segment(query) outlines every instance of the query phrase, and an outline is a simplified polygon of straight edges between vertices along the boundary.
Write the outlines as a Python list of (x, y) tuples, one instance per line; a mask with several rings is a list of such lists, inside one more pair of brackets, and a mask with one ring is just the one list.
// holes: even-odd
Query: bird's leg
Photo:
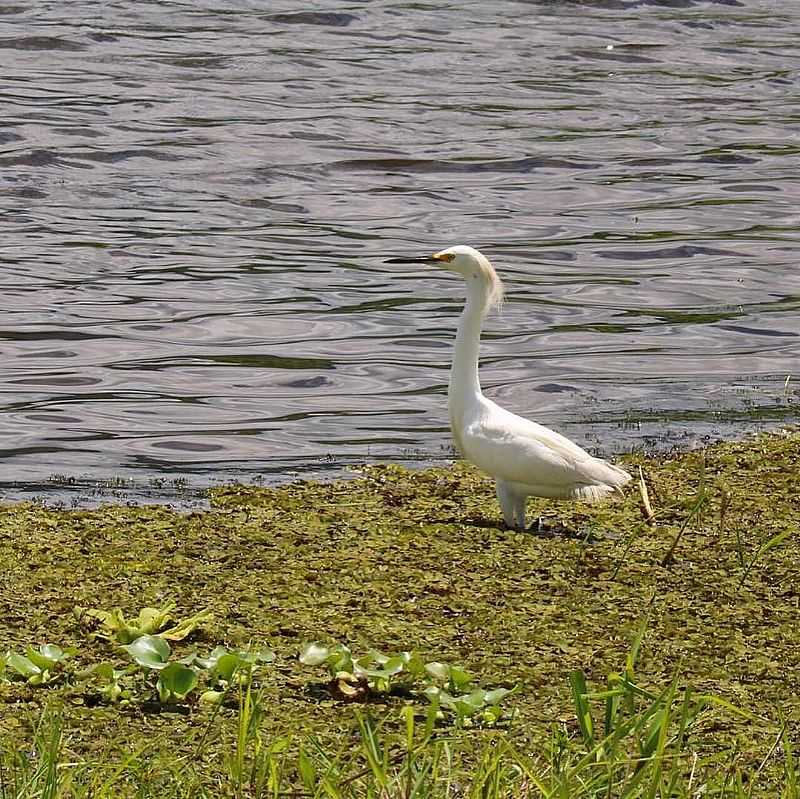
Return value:
[(523, 495), (514, 495), (514, 514), (517, 524), (517, 529), (524, 531), (526, 528), (526, 506), (527, 496)]
[(504, 482), (498, 480), (496, 484), (496, 493), (503, 515), (506, 526), (513, 529), (517, 527), (515, 517), (516, 515), (515, 496), (508, 485)]

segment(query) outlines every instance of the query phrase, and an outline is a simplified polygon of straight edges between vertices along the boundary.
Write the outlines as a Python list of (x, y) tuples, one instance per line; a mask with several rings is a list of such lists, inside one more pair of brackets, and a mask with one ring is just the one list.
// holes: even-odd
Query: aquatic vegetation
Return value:
[(0, 679), (22, 679), (31, 685), (45, 685), (50, 684), (58, 680), (62, 674), (65, 661), (74, 654), (74, 650), (64, 650), (53, 644), (44, 644), (36, 649), (30, 646), (25, 650), (25, 654), (21, 654), (11, 651), (0, 657)]
[(193, 699), (194, 692), (202, 686), (205, 690), (198, 696), (200, 702), (212, 704), (222, 702), (230, 687), (253, 681), (263, 666), (274, 662), (274, 653), (269, 650), (229, 650), (223, 646), (216, 646), (205, 659), (193, 652), (178, 658), (174, 658), (169, 642), (160, 635), (139, 635), (132, 643), (120, 646), (134, 662), (133, 666), (118, 670), (110, 662), (103, 662), (83, 671), (80, 676), (86, 678), (94, 677), (100, 681), (102, 696), (111, 701), (141, 702), (150, 699), (151, 680), (155, 678), (155, 692), (161, 704), (172, 704)]
[(239, 687), (232, 739), (225, 740), (212, 777), (197, 767), (208, 741), (218, 736), (220, 716), (205, 715), (205, 726), (194, 734), (191, 758), (156, 748), (102, 762), (69, 758), (64, 715), (45, 711), (36, 724), (32, 742), (25, 746), (0, 740), (0, 799), (88, 796), (99, 798), (126, 796), (171, 796), (272, 797), (283, 795), (356, 799), (379, 796), (402, 796), (417, 799), (448, 799), (459, 796), (505, 799), (534, 796), (543, 799), (598, 799), (602, 797), (696, 799), (701, 796), (751, 799), (755, 796), (796, 798), (800, 787), (788, 725), (781, 726), (769, 752), (785, 763), (779, 779), (763, 780), (767, 757), (752, 773), (742, 770), (736, 750), (711, 759), (704, 753), (709, 704), (719, 703), (727, 715), (750, 715), (679, 681), (677, 673), (665, 686), (646, 688), (636, 683), (633, 668), (638, 644), (634, 641), (623, 670), (607, 675), (606, 688), (593, 689), (579, 669), (570, 675), (577, 730), (556, 721), (537, 747), (526, 746), (513, 731), (491, 732), (488, 738), (459, 728), (443, 735), (435, 723), (435, 707), (419, 717), (410, 706), (401, 707), (397, 725), (389, 714), (381, 718), (367, 710), (355, 709), (344, 746), (337, 747), (314, 736), (263, 733), (269, 699), (249, 681)]
[(159, 700), (162, 704), (173, 703), (186, 699), (189, 693), (194, 690), (198, 683), (198, 674), (195, 670), (179, 662), (174, 662), (166, 665), (160, 672), (157, 679), (156, 688)]
[(487, 690), (476, 684), (473, 675), (460, 667), (435, 661), (425, 662), (418, 653), (409, 650), (386, 655), (374, 649), (362, 656), (354, 658), (349, 647), (340, 643), (327, 647), (316, 642), (305, 646), (299, 656), (300, 662), (307, 666), (326, 665), (330, 676), (328, 688), (333, 698), (347, 702), (364, 702), (377, 695), (399, 694), (408, 697), (423, 696), (434, 706), (434, 712), (438, 718), (445, 719), (445, 712), (453, 716), (458, 725), (479, 722), (494, 724), (505, 714), (501, 702), (519, 690), (518, 685), (510, 689), (502, 687)]
[(310, 666), (325, 664), (333, 680), (351, 678), (356, 681), (363, 680), (369, 691), (381, 694), (388, 694), (400, 688), (407, 691), (413, 683), (426, 673), (426, 666), (418, 654), (408, 651), (403, 651), (387, 655), (373, 649), (363, 656), (354, 658), (349, 647), (339, 642), (328, 648), (317, 643), (312, 643), (303, 648), (299, 656), (300, 663)]
[(129, 677), (136, 672), (136, 666), (130, 666), (120, 669), (115, 668), (111, 662), (104, 661), (92, 665), (78, 673), (78, 678), (90, 680), (99, 694), (108, 703), (130, 703), (134, 697), (132, 686), (124, 678)]
[(252, 650), (248, 649), (231, 651), (222, 646), (217, 646), (206, 659), (195, 656), (191, 664), (194, 669), (204, 669), (207, 688), (200, 697), (200, 701), (208, 703), (219, 703), (223, 701), (228, 691), (233, 687), (252, 686), (254, 680), (258, 678), (263, 667), (275, 662), (275, 653), (268, 649)]
[(140, 637), (156, 635), (165, 640), (179, 641), (184, 639), (199, 627), (213, 619), (213, 614), (205, 610), (185, 619), (181, 619), (170, 627), (166, 625), (172, 620), (175, 603), (170, 603), (160, 608), (146, 607), (140, 610), (136, 619), (127, 621), (121, 608), (115, 608), (109, 611), (98, 608), (88, 608), (77, 606), (73, 609), (74, 615), (82, 625), (93, 629), (92, 635), (100, 639), (115, 640), (123, 644), (130, 644)]
[[(734, 782), (758, 785), (751, 795), (773, 798), (793, 783), (798, 743), (800, 646), (797, 618), (800, 434), (786, 433), (653, 457), (637, 454), (623, 459), (629, 472), (642, 471), (652, 513), (642, 510), (641, 489), (605, 506), (558, 505), (541, 535), (504, 530), (491, 482), (467, 465), (416, 471), (389, 465), (364, 468), (356, 479), (270, 488), (234, 485), (212, 490), (209, 510), (181, 513), (165, 507), (107, 506), (92, 510), (58, 510), (30, 504), (0, 506), (0, 560), (4, 565), (5, 590), (0, 593), (0, 641), (18, 655), (49, 641), (74, 654), (50, 671), (60, 678), (35, 686), (5, 664), (0, 690), (0, 749), (31, 752), (46, 704), (58, 715), (67, 743), (63, 763), (101, 762), (119, 751), (137, 753), (136, 780), (157, 796), (156, 762), (172, 775), (183, 757), (182, 777), (208, 796), (228, 761), (250, 740), (241, 771), (278, 768), (284, 785), (299, 785), (299, 751), (305, 752), (306, 775), (338, 785), (343, 795), (378, 789), (362, 777), (342, 788), (341, 782), (368, 768), (357, 718), (372, 718), (386, 761), (385, 780), (413, 779), (418, 767), (443, 775), (448, 756), (462, 785), (490, 772), (509, 795), (520, 796), (520, 772), (531, 795), (556, 795), (555, 762), (571, 792), (613, 752), (631, 768), (670, 768), (680, 751), (680, 775), (674, 795), (738, 795)], [(372, 691), (368, 703), (344, 703), (316, 685), (331, 676), (327, 665), (305, 666), (296, 659), (301, 641), (345, 641), (355, 661), (373, 650), (387, 658), (405, 651), (417, 653), (424, 664), (457, 664), (487, 689), (521, 687), (500, 705), (514, 711), (510, 723), (471, 731), (441, 704), (442, 720), (422, 692), (428, 680), (455, 700), (472, 692), (428, 673), (411, 681), (405, 664), (364, 663), (390, 692)], [(176, 661), (197, 674), (197, 684), (184, 694), (188, 682), (157, 685), (163, 669), (140, 666), (118, 639), (164, 632), (203, 608), (213, 615), (180, 640), (171, 640), (167, 665)], [(258, 665), (253, 681), (218, 649), (227, 653), (273, 651), (274, 663)], [(146, 632), (137, 608), (172, 605), (173, 620)], [(73, 606), (123, 610), (124, 625), (72, 614)], [(248, 730), (258, 731), (259, 749), (239, 727), (238, 707), (250, 691)], [(406, 761), (406, 713), (411, 711), (421, 747)], [(650, 622), (637, 647), (635, 674), (621, 668), (647, 614)], [(630, 730), (613, 745), (606, 741), (606, 701), (612, 702), (612, 730)], [(677, 736), (689, 687), (683, 743)], [(529, 514), (555, 508), (531, 501)], [(41, 745), (46, 752), (52, 727), (45, 725)], [(431, 712), (431, 739), (422, 744)]]
[(490, 726), (494, 725), (507, 713), (507, 709), (500, 706), (503, 701), (519, 690), (519, 684), (511, 689), (501, 687), (488, 690), (470, 685), (465, 687), (464, 693), (451, 693), (436, 686), (430, 686), (423, 691), (436, 710), (438, 718), (444, 718), (444, 710), (452, 713), (458, 726), (471, 726), (476, 723), (481, 723)]
[[(262, 667), (274, 661), (274, 653), (267, 649), (228, 650), (225, 646), (216, 646), (205, 659), (194, 652), (174, 658), (168, 638), (180, 641), (210, 616), (204, 611), (166, 628), (175, 606), (171, 603), (163, 608), (144, 608), (139, 614), (135, 624), (128, 624), (121, 609), (108, 612), (95, 609), (76, 608), (76, 618), (85, 625), (86, 617), (101, 620), (105, 631), (91, 633), (90, 637), (117, 644), (116, 651), (126, 653), (133, 662), (121, 668), (113, 661), (105, 660), (71, 671), (65, 661), (82, 652), (79, 646), (65, 650), (54, 644), (44, 644), (35, 649), (29, 645), (23, 654), (11, 651), (0, 657), (0, 681), (23, 680), (32, 686), (52, 686), (59, 682), (67, 682), (76, 687), (94, 688), (104, 700), (111, 703), (130, 704), (150, 701), (153, 691), (163, 705), (193, 700), (192, 694), (202, 684), (206, 689), (199, 698), (204, 703), (222, 702), (229, 687), (252, 681)], [(163, 631), (158, 634), (143, 632), (149, 629)]]
[(143, 634), (137, 637), (133, 642), (122, 647), (143, 670), (157, 672), (156, 690), (160, 703), (173, 703), (184, 699), (197, 686), (198, 680), (197, 671), (189, 666), (195, 656), (179, 661), (170, 661), (171, 649), (167, 640), (156, 635)]

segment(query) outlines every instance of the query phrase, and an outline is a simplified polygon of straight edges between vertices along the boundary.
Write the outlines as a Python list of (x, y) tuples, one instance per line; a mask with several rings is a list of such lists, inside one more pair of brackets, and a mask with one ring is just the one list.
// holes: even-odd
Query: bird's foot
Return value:
[(546, 518), (542, 516), (539, 516), (530, 523), (525, 530), (532, 533), (541, 534), (548, 532), (548, 528)]
[(506, 529), (517, 532), (528, 533), (545, 537), (554, 537), (559, 534), (564, 532), (565, 528), (558, 520), (557, 514), (549, 516), (539, 516), (527, 525), (523, 522), (518, 523), (516, 522), (510, 523), (506, 521), (505, 524)]
[(557, 516), (553, 515), (551, 516), (538, 516), (531, 524), (524, 528), (527, 532), (546, 537), (553, 537), (563, 530), (563, 526), (557, 520)]

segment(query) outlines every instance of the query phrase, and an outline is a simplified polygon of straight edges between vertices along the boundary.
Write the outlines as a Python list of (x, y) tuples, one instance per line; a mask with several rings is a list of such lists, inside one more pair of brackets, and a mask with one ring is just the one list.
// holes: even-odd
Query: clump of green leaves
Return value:
[(443, 711), (447, 711), (453, 715), (458, 726), (469, 726), (477, 722), (491, 726), (501, 719), (506, 712), (500, 703), (520, 689), (519, 685), (509, 688), (500, 687), (488, 690), (476, 685), (474, 676), (462, 668), (439, 662), (432, 662), (425, 665), (426, 672), (433, 682), (424, 689), (424, 694), (435, 708), (440, 718), (444, 716)]
[(183, 640), (198, 627), (212, 619), (212, 613), (207, 609), (185, 619), (178, 620), (171, 626), (167, 626), (173, 618), (176, 603), (170, 603), (160, 608), (146, 607), (140, 610), (136, 619), (126, 619), (121, 608), (115, 608), (110, 611), (98, 608), (75, 607), (73, 611), (79, 622), (94, 628), (92, 636), (100, 639), (117, 641), (122, 644), (130, 644), (141, 636), (158, 634), (162, 639), (176, 641)]
[(75, 650), (70, 649), (64, 650), (53, 644), (45, 644), (36, 649), (29, 645), (23, 655), (9, 650), (4, 657), (0, 657), (0, 679), (17, 679), (26, 681), (29, 685), (47, 685), (55, 682), (61, 678), (65, 661), (75, 654)]
[(131, 687), (125, 679), (137, 671), (136, 666), (128, 666), (119, 670), (112, 663), (104, 661), (93, 665), (79, 673), (79, 677), (83, 679), (93, 679), (98, 692), (107, 702), (112, 703), (128, 704), (132, 702), (134, 695)]
[(371, 650), (363, 656), (354, 658), (349, 647), (340, 643), (327, 647), (318, 643), (311, 643), (304, 647), (299, 656), (300, 662), (307, 666), (325, 665), (331, 677), (329, 688), (334, 697), (343, 701), (362, 701), (370, 695), (391, 693), (405, 687), (424, 673), (424, 664), (416, 653), (407, 651), (386, 655), (376, 650)]
[(304, 647), (299, 656), (300, 662), (309, 666), (326, 665), (331, 678), (327, 686), (332, 696), (342, 702), (366, 701), (376, 696), (402, 693), (413, 696), (424, 696), (433, 706), (435, 715), (440, 719), (453, 717), (457, 725), (463, 726), (474, 723), (494, 724), (506, 713), (500, 704), (520, 687), (486, 690), (475, 683), (475, 678), (461, 667), (434, 661), (425, 663), (418, 653), (409, 650), (386, 655), (374, 649), (359, 657), (354, 657), (349, 647), (341, 643), (328, 647), (315, 642)]
[(235, 686), (251, 686), (254, 679), (263, 667), (274, 662), (275, 658), (274, 652), (265, 648), (258, 650), (229, 650), (222, 646), (217, 646), (206, 658), (194, 657), (193, 666), (204, 670), (206, 674), (207, 688), (200, 697), (200, 701), (207, 703), (217, 703), (222, 702), (228, 690)]
[[(93, 637), (119, 644), (118, 651), (126, 653), (132, 662), (122, 667), (114, 661), (102, 661), (70, 674), (70, 679), (93, 684), (100, 696), (107, 702), (124, 704), (135, 703), (153, 691), (161, 704), (197, 701), (197, 690), (203, 688), (198, 700), (207, 703), (221, 703), (231, 686), (251, 683), (260, 669), (274, 660), (274, 653), (269, 650), (229, 650), (222, 646), (215, 647), (206, 658), (194, 652), (175, 658), (169, 642), (183, 639), (201, 623), (210, 618), (210, 614), (201, 612), (169, 626), (175, 604), (169, 604), (161, 608), (143, 608), (134, 621), (128, 621), (120, 608), (108, 612), (98, 609), (75, 608), (76, 616), (85, 623), (89, 618), (102, 627), (92, 633)], [(32, 685), (50, 685), (65, 676), (64, 663), (78, 651), (74, 649), (64, 650), (53, 644), (45, 644), (36, 649), (29, 645), (24, 654), (11, 651), (0, 657), (0, 681), (23, 680)]]
[(154, 635), (142, 635), (132, 642), (121, 647), (146, 675), (156, 675), (155, 689), (159, 700), (163, 705), (187, 700), (202, 681), (206, 688), (199, 699), (204, 702), (221, 702), (228, 688), (243, 681), (251, 681), (259, 668), (274, 661), (274, 652), (264, 649), (255, 652), (243, 650), (230, 651), (219, 645), (205, 658), (198, 657), (195, 652), (173, 660), (170, 644), (163, 637)]
[(159, 636), (146, 634), (138, 637), (131, 643), (121, 646), (143, 670), (150, 672), (157, 672), (156, 688), (159, 701), (164, 704), (177, 702), (185, 699), (194, 690), (198, 682), (197, 670), (190, 666), (196, 656), (193, 655), (170, 662), (171, 648), (167, 640)]

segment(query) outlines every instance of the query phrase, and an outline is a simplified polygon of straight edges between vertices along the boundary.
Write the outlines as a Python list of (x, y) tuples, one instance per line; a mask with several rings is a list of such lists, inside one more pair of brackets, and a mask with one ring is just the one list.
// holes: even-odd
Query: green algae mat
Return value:
[[(50, 643), (70, 652), (70, 668), (41, 686), (8, 668), (0, 679), (0, 741), (28, 741), (40, 717), (57, 709), (67, 733), (68, 757), (114, 758), (155, 745), (180, 753), (194, 749), (200, 735), (212, 761), (215, 747), (236, 724), (236, 708), (207, 705), (194, 699), (160, 703), (153, 687), (128, 701), (114, 702), (81, 676), (96, 662), (129, 663), (115, 642), (102, 639), (76, 608), (122, 609), (127, 616), (174, 602), (177, 620), (204, 612), (196, 628), (170, 642), (176, 657), (219, 647), (270, 651), (258, 676), (264, 711), (258, 721), (263, 736), (306, 735), (335, 746), (353, 733), (355, 716), (366, 708), (390, 726), (401, 709), (418, 701), (407, 695), (365, 695), (366, 705), (329, 692), (327, 671), (302, 664), (297, 657), (309, 642), (345, 643), (355, 652), (412, 650), (424, 660), (460, 665), (489, 687), (517, 688), (498, 727), (513, 735), (517, 751), (536, 751), (558, 728), (567, 738), (587, 733), (576, 713), (574, 674), (602, 691), (609, 675), (623, 672), (635, 646), (637, 685), (656, 692), (673, 683), (713, 697), (693, 747), (694, 757), (711, 758), (722, 751), (739, 768), (783, 774), (784, 761), (800, 742), (800, 434), (788, 432), (659, 457), (631, 456), (622, 461), (636, 478), (623, 497), (598, 506), (532, 500), (529, 509), (544, 516), (540, 531), (522, 534), (503, 529), (491, 481), (466, 465), (416, 471), (393, 466), (368, 467), (349, 480), (265, 488), (236, 485), (210, 491), (210, 509), (188, 514), (159, 506), (58, 510), (27, 503), (0, 508), (0, 655)], [(652, 510), (650, 518), (637, 485), (640, 466)]]

